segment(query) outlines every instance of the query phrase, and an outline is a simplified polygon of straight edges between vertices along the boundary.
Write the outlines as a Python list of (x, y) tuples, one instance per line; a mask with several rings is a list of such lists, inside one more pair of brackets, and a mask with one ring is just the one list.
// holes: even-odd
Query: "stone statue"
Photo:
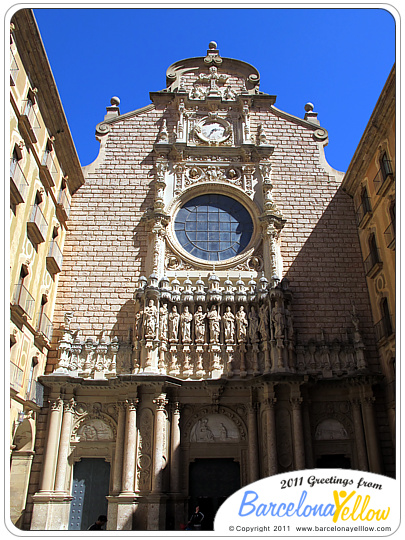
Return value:
[(293, 316), (291, 312), (287, 309), (285, 309), (286, 328), (287, 338), (289, 341), (293, 341), (294, 337), (293, 320)]
[(143, 315), (143, 310), (140, 310), (136, 313), (135, 318), (135, 337), (137, 341), (140, 341), (142, 338)]
[(187, 343), (191, 342), (191, 322), (193, 318), (192, 314), (189, 311), (189, 310), (188, 306), (184, 306), (184, 310), (181, 316), (181, 331), (182, 339), (183, 343)]
[(168, 322), (168, 311), (167, 304), (163, 304), (160, 309), (159, 312), (160, 317), (159, 318), (159, 339), (164, 340), (168, 339), (167, 338)]
[(239, 343), (248, 341), (247, 340), (247, 333), (248, 321), (246, 315), (246, 313), (243, 306), (241, 306), (235, 317), (236, 318), (237, 332), (237, 340)]
[(264, 341), (268, 339), (268, 328), (269, 314), (269, 310), (267, 304), (262, 304), (262, 305), (259, 310), (259, 329), (261, 336), (262, 341)]
[(278, 303), (274, 309), (273, 308), (272, 315), (272, 321), (274, 324), (275, 333), (274, 338), (279, 339), (283, 337), (284, 327), (284, 319), (283, 310)]
[(227, 306), (224, 314), (222, 318), (224, 322), (224, 334), (225, 342), (228, 343), (234, 343), (235, 337), (235, 317), (231, 310), (230, 306)]
[(145, 307), (144, 313), (145, 339), (153, 339), (156, 337), (157, 315), (157, 309), (155, 305), (153, 300), (151, 298), (147, 307)]
[(173, 342), (177, 342), (178, 340), (178, 332), (179, 328), (180, 316), (178, 312), (177, 311), (177, 307), (173, 305), (172, 310), (173, 311), (169, 314), (168, 329), (169, 341)]
[(250, 340), (253, 344), (254, 343), (258, 341), (258, 323), (259, 323), (257, 315), (254, 307), (252, 305), (249, 315), (248, 314), (249, 320), (249, 334)]
[(209, 426), (208, 425), (208, 419), (206, 418), (202, 418), (197, 428), (196, 433), (197, 442), (210, 442), (214, 441), (214, 436)]
[(206, 315), (202, 310), (202, 305), (198, 306), (197, 310), (194, 315), (195, 340), (196, 343), (204, 343), (205, 339), (205, 319)]
[(221, 317), (217, 311), (217, 310), (216, 306), (212, 306), (211, 310), (208, 312), (207, 317), (209, 321), (210, 331), (210, 343), (218, 343), (219, 341), (220, 327), (220, 323)]

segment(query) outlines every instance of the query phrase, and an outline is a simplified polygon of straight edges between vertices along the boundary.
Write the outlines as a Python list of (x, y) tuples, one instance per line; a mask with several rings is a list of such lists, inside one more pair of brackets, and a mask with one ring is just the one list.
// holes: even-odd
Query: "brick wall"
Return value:
[[(140, 219), (146, 209), (152, 205), (153, 160), (152, 149), (157, 136), (163, 115), (168, 118), (168, 126), (174, 125), (178, 117), (176, 111), (155, 109), (114, 123), (108, 137), (105, 160), (86, 180), (85, 185), (74, 195), (65, 247), (63, 271), (60, 276), (59, 295), (56, 308), (54, 343), (61, 337), (60, 327), (65, 311), (72, 310), (84, 336), (98, 337), (103, 329), (123, 340), (127, 340), (134, 314), (133, 295), (139, 276), (143, 273), (147, 246), (147, 237)], [(285, 271), (294, 295), (294, 321), (301, 340), (319, 339), (321, 328), (327, 340), (342, 339), (347, 328), (353, 328), (350, 315), (353, 301), (356, 307), (370, 362), (377, 362), (369, 303), (354, 215), (352, 200), (339, 189), (339, 180), (320, 164), (318, 145), (309, 129), (262, 108), (252, 111), (251, 120), (252, 133), (256, 132), (259, 123), (263, 123), (269, 144), (275, 146), (272, 162), (273, 193), (275, 202), (287, 220), (282, 236), (282, 253)], [(49, 372), (57, 354), (51, 352)]]

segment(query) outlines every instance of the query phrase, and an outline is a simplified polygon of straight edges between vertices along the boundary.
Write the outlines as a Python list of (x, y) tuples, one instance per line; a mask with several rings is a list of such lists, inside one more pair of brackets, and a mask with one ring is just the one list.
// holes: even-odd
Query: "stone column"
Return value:
[(249, 470), (250, 482), (253, 482), (259, 479), (259, 465), (258, 446), (257, 423), (256, 408), (257, 408), (255, 403), (253, 403), (248, 405), (248, 431), (249, 465)]
[(373, 404), (375, 400), (375, 398), (371, 396), (366, 396), (362, 401), (362, 410), (363, 414), (365, 435), (370, 472), (381, 474), (382, 472), (380, 453), (374, 408)]
[(153, 466), (152, 489), (151, 495), (147, 498), (149, 502), (148, 506), (147, 523), (148, 530), (161, 530), (164, 528), (165, 512), (165, 498), (162, 494), (163, 480), (162, 476), (163, 472), (163, 458), (165, 437), (166, 407), (168, 401), (165, 393), (160, 393), (157, 398), (153, 400), (156, 406), (154, 432), (154, 453)]
[(161, 493), (162, 489), (163, 453), (164, 433), (166, 417), (166, 412), (165, 408), (168, 402), (166, 398), (166, 394), (162, 393), (153, 401), (156, 405), (155, 426), (155, 435), (154, 470), (152, 482), (152, 493)]
[(112, 492), (114, 496), (121, 492), (122, 486), (123, 461), (125, 442), (125, 402), (118, 402), (118, 421), (114, 462), (114, 466), (112, 484)]
[(292, 407), (293, 435), (294, 458), (295, 464), (295, 469), (300, 470), (305, 469), (305, 454), (304, 443), (303, 428), (301, 406), (303, 399), (297, 395), (293, 395), (290, 400)]
[(354, 398), (351, 403), (352, 407), (352, 413), (355, 435), (356, 444), (357, 452), (358, 465), (359, 469), (364, 471), (368, 471), (367, 451), (364, 436), (364, 432), (361, 411), (360, 404), (360, 400)]
[(180, 406), (179, 402), (174, 402), (172, 405), (171, 439), (170, 471), (170, 488), (172, 493), (179, 493), (180, 491), (180, 418)]
[(43, 472), (40, 489), (41, 492), (49, 492), (53, 490), (54, 486), (54, 481), (55, 463), (58, 450), (58, 445), (60, 436), (61, 420), (61, 415), (63, 403), (62, 399), (59, 397), (50, 402), (50, 418), (48, 426), (48, 434), (46, 446), (43, 463)]
[(277, 450), (276, 435), (275, 408), (276, 398), (271, 397), (264, 400), (264, 405), (265, 419), (267, 427), (267, 457), (268, 475), (271, 476), (277, 474), (278, 470)]
[(138, 399), (134, 398), (130, 398), (125, 401), (126, 409), (126, 429), (124, 441), (123, 471), (122, 480), (122, 494), (127, 495), (134, 495), (135, 466), (136, 462), (137, 431), (136, 426), (136, 410), (138, 402)]
[(76, 403), (73, 397), (71, 399), (64, 401), (64, 409), (59, 446), (59, 451), (57, 463), (55, 483), (55, 492), (65, 492), (66, 482), (66, 476), (70, 446), (70, 439), (75, 406)]

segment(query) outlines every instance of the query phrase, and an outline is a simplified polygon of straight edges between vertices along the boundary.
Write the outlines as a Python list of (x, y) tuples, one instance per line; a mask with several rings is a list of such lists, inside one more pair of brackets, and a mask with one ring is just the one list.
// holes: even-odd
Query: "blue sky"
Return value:
[(172, 63), (183, 58), (205, 55), (210, 41), (216, 40), (221, 56), (240, 59), (254, 65), (261, 74), (261, 91), (277, 96), (276, 107), (299, 117), (305, 116), (304, 105), (309, 101), (313, 103), (321, 124), (329, 133), (329, 144), (326, 150), (326, 156), (331, 166), (342, 171), (346, 170), (395, 60), (395, 20), (391, 13), (382, 9), (321, 8), (317, 9), (232, 8), (206, 9), (152, 7), (148, 9), (47, 8), (34, 11), (81, 163), (86, 166), (97, 157), (99, 145), (95, 139), (95, 127), (103, 118), (112, 96), (119, 96), (121, 114), (140, 108), (150, 103), (149, 92), (164, 89), (166, 70)]

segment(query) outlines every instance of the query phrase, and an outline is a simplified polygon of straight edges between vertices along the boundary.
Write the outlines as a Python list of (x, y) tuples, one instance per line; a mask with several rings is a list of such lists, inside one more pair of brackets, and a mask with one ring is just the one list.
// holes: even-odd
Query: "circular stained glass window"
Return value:
[(188, 253), (198, 258), (209, 261), (222, 261), (238, 255), (247, 247), (253, 232), (253, 224), (250, 214), (244, 206), (232, 198), (223, 195), (213, 194), (207, 194), (193, 198), (183, 205), (178, 212), (174, 222), (175, 233), (180, 244)]

